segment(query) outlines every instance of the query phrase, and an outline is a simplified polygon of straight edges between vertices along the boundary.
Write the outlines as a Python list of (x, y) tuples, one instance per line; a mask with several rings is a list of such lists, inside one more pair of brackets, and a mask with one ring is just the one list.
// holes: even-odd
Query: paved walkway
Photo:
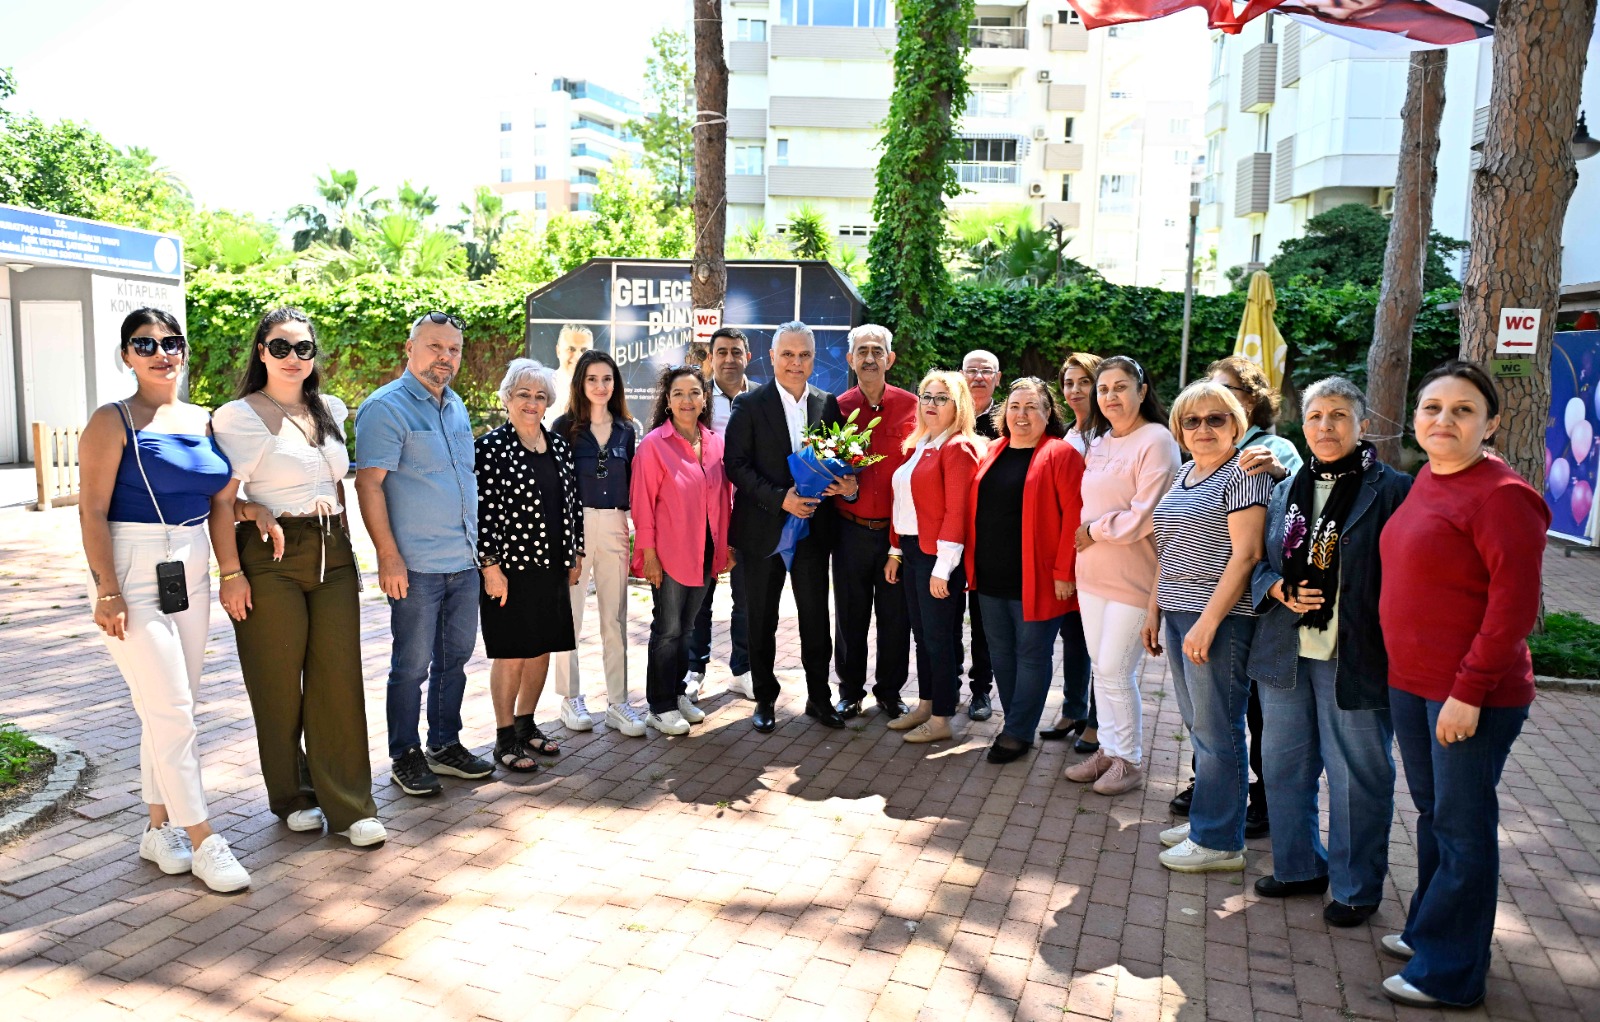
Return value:
[[(1376, 986), (1395, 966), (1377, 953), (1377, 937), (1398, 928), (1414, 880), (1413, 817), (1403, 794), (1392, 841), (1393, 879), (1371, 927), (1330, 931), (1313, 901), (1260, 901), (1249, 884), (1271, 868), (1268, 841), (1252, 842), (1245, 876), (1179, 876), (1157, 866), (1158, 838), (1188, 753), (1163, 665), (1146, 664), (1143, 681), (1149, 788), (1110, 800), (1059, 779), (1070, 755), (1055, 747), (1002, 769), (982, 760), (995, 721), (932, 747), (904, 746), (875, 713), (840, 733), (805, 724), (790, 673), (777, 732), (763, 737), (748, 727), (749, 704), (725, 694), (707, 701), (712, 715), (687, 738), (624, 739), (603, 730), (571, 738), (548, 772), (476, 783), (451, 781), (442, 800), (399, 797), (385, 770), (375, 780), (389, 844), (360, 852), (338, 839), (287, 832), (267, 811), (230, 629), (216, 610), (200, 725), (214, 818), (255, 878), (248, 894), (212, 896), (190, 877), (168, 877), (136, 858), (138, 721), (88, 616), (73, 512), (0, 511), (0, 710), (26, 727), (74, 738), (98, 767), (88, 798), (57, 823), (0, 852), (0, 1013), (24, 1019), (492, 1019), (835, 1019), (1268, 1020), (1423, 1019), (1433, 1014), (1393, 1008)], [(1489, 1000), (1466, 1017), (1538, 1021), (1600, 1017), (1599, 698), (1542, 692), (1501, 787), (1504, 871)], [(386, 767), (382, 715), (388, 615), (374, 588), (362, 600), (373, 763)], [(466, 738), (481, 749), (493, 738), (482, 657), (470, 664)], [(1593, 612), (1600, 560), (1552, 558), (1551, 569)], [(641, 687), (648, 598), (635, 590), (630, 616), (635, 691)], [(779, 663), (799, 661), (792, 618), (785, 617)], [(598, 648), (584, 645), (590, 678), (598, 671)]]

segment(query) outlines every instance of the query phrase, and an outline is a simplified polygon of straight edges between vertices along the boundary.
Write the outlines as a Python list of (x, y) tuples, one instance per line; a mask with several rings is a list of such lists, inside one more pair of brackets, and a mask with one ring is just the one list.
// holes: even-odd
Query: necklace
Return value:
[[(306, 439), (308, 443), (312, 443), (308, 433), (286, 408), (264, 390), (258, 392), (277, 408), (287, 421), (296, 427)], [(302, 413), (309, 413), (309, 409), (303, 404), (296, 409)]]
[(537, 454), (545, 454), (546, 446), (542, 430), (538, 431), (535, 435), (537, 443), (530, 441), (527, 437), (523, 436), (522, 432), (513, 427), (520, 443), (527, 449)]
[(691, 445), (698, 446), (701, 439), (701, 435), (697, 424), (692, 435), (687, 435), (674, 422), (674, 428), (678, 435)]

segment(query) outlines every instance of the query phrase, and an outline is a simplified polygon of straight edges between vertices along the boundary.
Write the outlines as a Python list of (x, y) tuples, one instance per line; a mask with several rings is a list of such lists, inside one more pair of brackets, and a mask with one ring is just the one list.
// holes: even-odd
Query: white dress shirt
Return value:
[(712, 395), (712, 429), (720, 434), (725, 434), (727, 425), (730, 418), (734, 397), (729, 397), (713, 381), (711, 385)]
[(791, 441), (791, 453), (798, 452), (807, 423), (806, 418), (807, 391), (803, 391), (801, 397), (796, 399), (780, 384), (776, 384), (780, 396)]
[[(895, 533), (901, 538), (917, 535), (919, 525), (912, 493), (911, 478), (916, 466), (927, 452), (937, 452), (954, 432), (953, 427), (932, 440), (925, 436), (918, 443), (912, 454), (895, 472), (891, 478), (893, 495), (892, 522)], [(962, 560), (964, 544), (940, 540), (936, 542), (937, 555), (932, 575), (948, 582), (954, 569)], [(889, 553), (897, 555), (903, 553), (898, 546), (893, 546)]]

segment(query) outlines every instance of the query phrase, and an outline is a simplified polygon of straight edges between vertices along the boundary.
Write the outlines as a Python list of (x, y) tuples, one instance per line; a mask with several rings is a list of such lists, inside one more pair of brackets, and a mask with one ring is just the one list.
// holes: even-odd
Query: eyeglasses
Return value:
[(135, 354), (141, 357), (149, 357), (155, 355), (158, 345), (162, 352), (168, 355), (176, 355), (184, 352), (186, 347), (186, 340), (184, 335), (167, 335), (161, 338), (145, 337), (134, 337), (130, 339), (129, 345)]
[(952, 399), (950, 395), (944, 394), (923, 393), (919, 395), (919, 399), (922, 404), (931, 405), (936, 408), (942, 408), (949, 404)]
[(449, 325), (459, 331), (464, 331), (464, 322), (455, 316), (436, 311), (431, 311), (420, 316), (412, 325), (413, 330), (425, 321), (439, 325)]
[(318, 350), (316, 343), (310, 340), (306, 340), (292, 343), (282, 338), (274, 338), (264, 343), (267, 351), (273, 358), (281, 360), (287, 358), (292, 350), (298, 360), (307, 361), (314, 359)]
[(1200, 416), (1185, 416), (1178, 421), (1183, 431), (1193, 431), (1199, 428), (1202, 424), (1214, 430), (1219, 430), (1233, 422), (1232, 415), (1222, 412), (1215, 412)]
[(973, 368), (962, 370), (963, 376), (970, 379), (985, 379), (999, 376), (999, 370), (995, 369), (988, 369)]

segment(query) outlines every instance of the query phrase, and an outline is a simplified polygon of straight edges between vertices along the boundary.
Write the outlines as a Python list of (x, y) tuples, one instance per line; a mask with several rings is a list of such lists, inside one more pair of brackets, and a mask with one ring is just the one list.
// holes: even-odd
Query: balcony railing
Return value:
[(969, 47), (980, 49), (1026, 49), (1028, 28), (1019, 26), (1004, 26), (970, 25), (969, 30)]
[(952, 165), (956, 168), (960, 183), (969, 185), (982, 184), (1016, 184), (1019, 179), (1020, 167), (1014, 163), (957, 163)]
[(1015, 91), (974, 91), (970, 94), (962, 115), (968, 118), (1008, 118), (1020, 116), (1022, 109), (1022, 96)]
[(591, 130), (619, 140), (628, 141), (633, 137), (624, 128), (620, 128), (585, 117), (579, 117), (571, 122), (571, 131)]

